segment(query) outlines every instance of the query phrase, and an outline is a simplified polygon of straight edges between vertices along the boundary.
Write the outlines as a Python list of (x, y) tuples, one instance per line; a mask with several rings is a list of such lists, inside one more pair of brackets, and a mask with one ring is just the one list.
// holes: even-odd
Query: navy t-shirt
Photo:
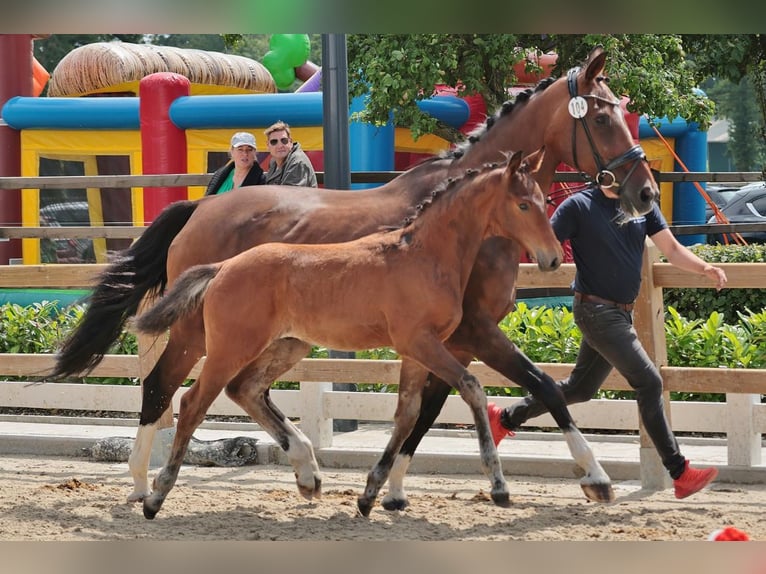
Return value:
[(557, 238), (561, 241), (570, 239), (576, 270), (575, 279), (572, 286), (574, 290), (622, 303), (632, 303), (639, 293), (645, 239), (668, 227), (667, 223), (657, 204), (644, 216), (626, 220), (624, 213), (619, 207), (619, 200), (606, 197), (600, 189), (592, 187), (568, 197), (558, 208), (550, 219)]

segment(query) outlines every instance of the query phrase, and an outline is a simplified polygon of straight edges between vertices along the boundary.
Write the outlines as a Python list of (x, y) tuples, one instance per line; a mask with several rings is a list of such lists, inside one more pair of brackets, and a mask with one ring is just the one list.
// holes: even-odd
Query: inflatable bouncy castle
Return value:
[[(274, 35), (263, 64), (244, 57), (205, 51), (115, 42), (85, 45), (70, 52), (52, 72), (46, 97), (14, 96), (1, 108), (4, 121), (20, 135), (20, 175), (113, 175), (179, 173), (211, 173), (228, 159), (229, 138), (234, 131), (247, 130), (256, 135), (261, 163), (268, 161), (261, 133), (269, 125), (281, 119), (291, 125), (293, 138), (302, 144), (317, 171), (323, 171), (321, 69), (308, 61), (307, 35)], [(53, 190), (22, 189), (21, 224), (35, 227), (56, 216), (55, 204), (77, 204), (93, 225), (147, 225), (171, 201), (202, 196), (205, 188), (129, 188)], [(431, 134), (414, 141), (409, 129), (363, 126), (350, 123), (351, 171), (387, 171), (406, 168), (423, 155), (432, 155), (448, 148), (449, 142)], [(454, 93), (438, 92), (432, 99), (422, 101), (420, 108), (459, 130), (486, 113), (482, 101), (457, 98)], [(125, 248), (131, 240), (121, 239), (93, 240), (91, 260), (106, 261), (106, 252)], [(22, 243), (25, 264), (52, 260), (40, 251), (40, 239), (26, 239)], [(289, 86), (297, 80), (303, 82), (295, 92), (280, 92), (280, 87)], [(354, 101), (351, 112), (364, 102)]]

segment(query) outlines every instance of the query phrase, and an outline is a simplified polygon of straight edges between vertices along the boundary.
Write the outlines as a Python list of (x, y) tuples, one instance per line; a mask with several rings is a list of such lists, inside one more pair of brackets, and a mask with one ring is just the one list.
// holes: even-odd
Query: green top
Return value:
[(232, 169), (229, 173), (227, 177), (222, 181), (216, 193), (217, 194), (221, 194), (229, 191), (234, 188), (234, 184), (233, 179), (235, 170)]

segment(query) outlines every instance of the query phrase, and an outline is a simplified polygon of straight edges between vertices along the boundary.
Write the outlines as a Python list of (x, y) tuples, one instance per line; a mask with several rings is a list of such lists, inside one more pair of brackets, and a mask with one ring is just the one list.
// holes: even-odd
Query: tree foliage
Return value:
[[(629, 109), (644, 114), (651, 119), (682, 117), (707, 129), (715, 112), (713, 100), (697, 89), (707, 78), (727, 79), (737, 84), (746, 76), (753, 88), (753, 96), (762, 117), (766, 119), (766, 35), (587, 34), (348, 34), (349, 98), (367, 95), (367, 108), (360, 119), (377, 124), (388, 122), (392, 111), (396, 124), (410, 126), (414, 136), (435, 132), (454, 140), (461, 136), (420, 112), (417, 101), (432, 95), (434, 86), (441, 84), (457, 88), (460, 95), (476, 93), (483, 95), (490, 111), (508, 98), (507, 88), (515, 82), (513, 67), (527, 52), (559, 54), (555, 75), (582, 63), (594, 46), (603, 45), (608, 52), (607, 71), (613, 92), (630, 97)], [(115, 35), (57, 35), (35, 42), (35, 56), (51, 72), (62, 57), (77, 46), (93, 42), (115, 40), (152, 43), (235, 53), (261, 61), (269, 49), (269, 35), (225, 35)], [(311, 61), (321, 66), (321, 35), (311, 36)], [(735, 122), (743, 140), (748, 136), (747, 127)], [(766, 142), (762, 120), (758, 125), (760, 140)]]
[[(751, 99), (736, 101), (736, 96), (722, 113), (732, 121), (732, 149), (737, 165), (739, 169), (752, 169), (756, 167), (765, 170), (763, 150), (766, 149), (766, 36), (759, 34), (686, 35), (682, 36), (684, 46), (688, 54), (689, 65), (695, 67), (698, 75), (723, 80), (729, 80), (740, 87), (744, 91), (738, 95)], [(739, 106), (747, 106), (754, 101), (761, 119), (753, 124), (747, 117), (747, 110), (743, 110)], [(747, 163), (747, 168), (740, 165)]]
[(428, 34), (369, 34), (348, 36), (349, 93), (351, 98), (368, 95), (366, 110), (358, 118), (374, 124), (386, 124), (393, 109), (395, 124), (411, 126), (414, 137), (436, 131), (437, 121), (419, 110), (416, 102), (432, 95), (435, 86), (442, 84), (458, 88), (458, 95), (480, 93), (492, 107), (500, 104), (507, 96), (506, 90), (514, 78), (512, 67), (521, 57), (515, 35), (456, 34), (452, 35)]
[(766, 162), (766, 142), (762, 139), (764, 119), (758, 107), (756, 95), (750, 78), (746, 76), (736, 83), (726, 79), (711, 82), (705, 87), (707, 95), (716, 103), (716, 115), (723, 118), (727, 118), (729, 122), (729, 142), (727, 148), (735, 167), (739, 171), (756, 171), (761, 170)]
[(705, 130), (713, 117), (714, 106), (711, 100), (696, 89), (703, 77), (696, 68), (688, 65), (680, 36), (651, 34), (633, 35), (492, 35), (470, 34), (456, 35), (413, 34), (409, 35), (349, 35), (348, 42), (350, 92), (353, 97), (368, 91), (368, 108), (362, 119), (376, 123), (386, 122), (390, 110), (396, 110), (395, 120), (398, 124), (412, 126), (414, 136), (434, 130), (435, 121), (417, 112), (416, 100), (431, 96), (430, 87), (439, 83), (463, 86), (464, 93), (477, 92), (484, 96), (491, 110), (508, 97), (506, 89), (516, 81), (512, 66), (528, 52), (558, 53), (556, 75), (582, 63), (594, 46), (601, 45), (608, 51), (607, 70), (613, 92), (631, 97), (630, 110), (646, 114), (649, 118), (674, 117), (680, 116), (696, 122)]

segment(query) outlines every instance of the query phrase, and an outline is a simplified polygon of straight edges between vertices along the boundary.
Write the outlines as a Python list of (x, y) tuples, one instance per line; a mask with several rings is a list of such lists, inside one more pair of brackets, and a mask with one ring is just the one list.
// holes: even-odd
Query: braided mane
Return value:
[(446, 195), (449, 191), (461, 186), (473, 180), (479, 175), (493, 170), (507, 162), (507, 158), (505, 162), (495, 162), (487, 163), (478, 168), (474, 168), (466, 169), (460, 177), (449, 177), (432, 191), (429, 197), (428, 197), (413, 207), (413, 213), (405, 218), (400, 226), (390, 228), (390, 230), (401, 229), (413, 224), (425, 211), (429, 207), (440, 197)]
[(494, 115), (488, 117), (483, 125), (479, 126), (468, 135), (466, 141), (460, 144), (454, 149), (445, 152), (439, 157), (451, 159), (457, 159), (463, 156), (470, 147), (481, 139), (500, 119), (509, 114), (519, 107), (524, 105), (535, 93), (541, 92), (556, 81), (556, 78), (549, 77), (540, 80), (534, 88), (528, 88), (516, 95), (515, 99), (504, 102)]
[(517, 94), (513, 100), (509, 100), (503, 103), (500, 107), (492, 116), (488, 116), (484, 123), (473, 130), (464, 141), (453, 148), (431, 157), (426, 158), (414, 165), (421, 165), (445, 159), (454, 160), (461, 158), (471, 146), (478, 142), (499, 120), (525, 104), (535, 93), (541, 92), (556, 81), (556, 78), (548, 77), (539, 81), (534, 88), (528, 88)]

